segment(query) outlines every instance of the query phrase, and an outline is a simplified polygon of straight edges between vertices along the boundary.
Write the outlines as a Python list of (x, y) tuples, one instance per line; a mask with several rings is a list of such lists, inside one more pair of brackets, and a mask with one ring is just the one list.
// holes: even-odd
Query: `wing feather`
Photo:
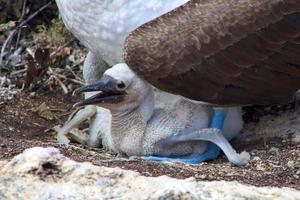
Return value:
[(276, 104), (291, 101), (295, 92), (300, 88), (300, 0), (190, 0), (188, 3), (138, 28), (127, 37), (124, 47), (124, 59), (131, 68), (142, 77), (160, 89), (196, 100), (225, 105), (268, 104)]

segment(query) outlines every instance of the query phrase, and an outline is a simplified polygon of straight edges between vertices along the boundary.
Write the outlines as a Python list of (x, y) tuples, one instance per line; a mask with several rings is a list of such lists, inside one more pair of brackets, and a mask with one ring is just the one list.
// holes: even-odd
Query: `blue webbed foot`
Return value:
[[(213, 143), (209, 143), (207, 149), (204, 153), (200, 154), (196, 154), (177, 158), (173, 157), (165, 157), (153, 156), (145, 157), (146, 160), (159, 161), (173, 161), (187, 163), (193, 164), (197, 164), (202, 162), (216, 159), (219, 156), (220, 152), (220, 148), (216, 145)], [(223, 128), (224, 121), (227, 113), (222, 109), (214, 109), (213, 117), (210, 126), (210, 128), (214, 128), (221, 129)]]
[(145, 157), (146, 160), (159, 161), (171, 161), (187, 163), (192, 164), (198, 164), (202, 162), (215, 159), (219, 156), (220, 150), (220, 148), (216, 145), (212, 143), (210, 143), (207, 148), (207, 149), (204, 153), (200, 154), (195, 154), (193, 155), (176, 158), (170, 157), (163, 157), (153, 156)]
[(216, 108), (213, 113), (213, 117), (211, 121), (210, 128), (214, 128), (222, 130), (223, 129), (223, 125), (227, 114), (227, 112), (220, 108)]

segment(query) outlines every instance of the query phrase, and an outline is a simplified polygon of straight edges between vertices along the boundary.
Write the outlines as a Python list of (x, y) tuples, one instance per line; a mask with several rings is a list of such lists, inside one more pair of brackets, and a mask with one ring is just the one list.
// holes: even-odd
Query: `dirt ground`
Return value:
[[(260, 140), (249, 142), (239, 140), (233, 141), (234, 147), (239, 151), (246, 150), (251, 153), (251, 159), (250, 163), (243, 167), (237, 167), (230, 164), (223, 154), (217, 160), (197, 165), (190, 165), (178, 163), (159, 163), (150, 161), (146, 161), (139, 158), (120, 158), (115, 155), (100, 149), (89, 149), (81, 145), (73, 143), (69, 149), (60, 149), (64, 154), (73, 159), (81, 162), (88, 161), (100, 166), (118, 167), (139, 172), (146, 176), (156, 176), (165, 175), (181, 179), (183, 178), (194, 177), (198, 180), (212, 181), (217, 180), (236, 181), (257, 186), (271, 186), (288, 187), (300, 189), (300, 145), (292, 144), (287, 139), (273, 138), (275, 139)], [(72, 110), (72, 104), (78, 100), (78, 97), (74, 97), (70, 95), (62, 95), (62, 91), (45, 91), (41, 90), (34, 94), (23, 91), (10, 101), (0, 105), (0, 159), (8, 159), (28, 148), (36, 146), (51, 146), (58, 147), (54, 133), (50, 129), (56, 125), (63, 124)], [(42, 103), (46, 103), (50, 112), (54, 115), (53, 120), (45, 119), (35, 111)]]

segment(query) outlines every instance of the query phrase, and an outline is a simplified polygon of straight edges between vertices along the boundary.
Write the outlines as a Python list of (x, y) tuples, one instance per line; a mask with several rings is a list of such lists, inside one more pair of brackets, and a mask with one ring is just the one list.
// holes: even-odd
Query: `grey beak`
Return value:
[(99, 93), (93, 96), (75, 104), (74, 106), (79, 107), (77, 106), (93, 105), (97, 105), (105, 103), (118, 103), (122, 101), (127, 94), (125, 91), (119, 91), (117, 85), (118, 85), (118, 81), (112, 77), (110, 76), (104, 75), (99, 81), (94, 84), (88, 85), (78, 89), (73, 92), (76, 94), (88, 92), (95, 92), (99, 91)]

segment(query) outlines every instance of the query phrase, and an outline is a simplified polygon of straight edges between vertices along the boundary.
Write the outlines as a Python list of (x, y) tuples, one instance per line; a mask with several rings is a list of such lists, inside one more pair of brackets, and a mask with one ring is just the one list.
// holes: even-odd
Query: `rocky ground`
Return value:
[(194, 178), (182, 180), (173, 179), (166, 176), (154, 178), (141, 176), (140, 174), (135, 172), (122, 170), (119, 168), (98, 167), (86, 162), (80, 163), (73, 161), (60, 154), (58, 150), (53, 148), (32, 148), (17, 156), (8, 162), (0, 162), (0, 199), (30, 199), (34, 200), (47, 199), (224, 199), (299, 199), (300, 192), (292, 189), (286, 188), (279, 189), (275, 188), (260, 188), (242, 185), (236, 182), (226, 182), (222, 181), (214, 182), (196, 182)]
[[(46, 1), (19, 0), (14, 3), (4, 0), (0, 0), (0, 5), (5, 5), (6, 10), (0, 7), (0, 43), (1, 47), (0, 62), (0, 168), (5, 169), (0, 172), (0, 178), (5, 177), (5, 182), (0, 181), (0, 200), (18, 193), (17, 189), (2, 193), (13, 183), (17, 172), (16, 180), (25, 181), (24, 188), (29, 188), (40, 184), (39, 189), (50, 183), (52, 189), (48, 191), (51, 196), (56, 189), (53, 185), (53, 180), (57, 181), (61, 187), (66, 183), (59, 178), (70, 178), (61, 173), (61, 163), (70, 162), (75, 166), (87, 166), (97, 170), (104, 170), (106, 175), (111, 170), (103, 167), (121, 168), (141, 173), (126, 172), (116, 169), (119, 173), (134, 177), (156, 177), (164, 175), (177, 179), (177, 181), (165, 177), (159, 178), (144, 178), (138, 179), (163, 187), (162, 191), (169, 191), (168, 187), (162, 186), (164, 182), (174, 182), (174, 189), (180, 197), (177, 183), (191, 187), (192, 194), (201, 197), (208, 195), (215, 197), (212, 188), (216, 187), (218, 192), (223, 188), (222, 192), (223, 197), (231, 197), (224, 194), (227, 190), (236, 191), (231, 188), (245, 188), (245, 199), (253, 196), (247, 196), (249, 191), (255, 190), (261, 199), (263, 194), (271, 193), (275, 190), (276, 197), (268, 196), (276, 199), (296, 199), (294, 188), (300, 191), (300, 110), (296, 104), (268, 107), (245, 108), (244, 119), (246, 123), (241, 137), (233, 141), (233, 145), (238, 151), (247, 150), (251, 155), (251, 162), (243, 167), (237, 167), (230, 164), (222, 154), (217, 160), (197, 165), (191, 165), (176, 163), (160, 163), (143, 160), (139, 158), (121, 158), (102, 149), (91, 149), (73, 142), (69, 149), (59, 149), (64, 156), (58, 154), (56, 150), (41, 150), (42, 153), (37, 155), (35, 162), (42, 159), (45, 164), (49, 161), (41, 155), (55, 155), (60, 164), (54, 167), (50, 164), (50, 169), (45, 169), (39, 165), (34, 167), (42, 170), (38, 174), (27, 171), (10, 171), (9, 167), (15, 165), (20, 167), (27, 164), (23, 154), (15, 159), (14, 157), (26, 149), (38, 146), (59, 148), (52, 128), (57, 125), (62, 125), (73, 111), (72, 105), (81, 98), (71, 95), (73, 90), (83, 84), (81, 76), (82, 63), (86, 52), (78, 42), (65, 30), (63, 25), (57, 18), (57, 11), (54, 4), (50, 4)], [(286, 190), (248, 187), (223, 181), (236, 181), (242, 184), (257, 186), (280, 187), (288, 187), (292, 190)], [(202, 186), (211, 192), (193, 193), (194, 189)], [(71, 191), (77, 190), (78, 184), (71, 189), (69, 184), (64, 186)], [(186, 178), (192, 178), (198, 181), (206, 181), (197, 183), (193, 180), (181, 181)], [(93, 167), (89, 164), (79, 164), (83, 162), (90, 162), (99, 167)], [(84, 167), (84, 177), (90, 172)], [(82, 184), (88, 184), (88, 178), (83, 180)], [(67, 157), (79, 162), (66, 161)], [(81, 129), (87, 128), (87, 124), (83, 124)], [(30, 187), (30, 180), (34, 180), (34, 184)], [(27, 174), (25, 179), (18, 177)], [(127, 185), (127, 189), (135, 186)], [(281, 191), (291, 191), (285, 194)], [(81, 190), (77, 193), (82, 195)], [(145, 188), (141, 186), (141, 191)], [(158, 198), (160, 193), (156, 193)]]

